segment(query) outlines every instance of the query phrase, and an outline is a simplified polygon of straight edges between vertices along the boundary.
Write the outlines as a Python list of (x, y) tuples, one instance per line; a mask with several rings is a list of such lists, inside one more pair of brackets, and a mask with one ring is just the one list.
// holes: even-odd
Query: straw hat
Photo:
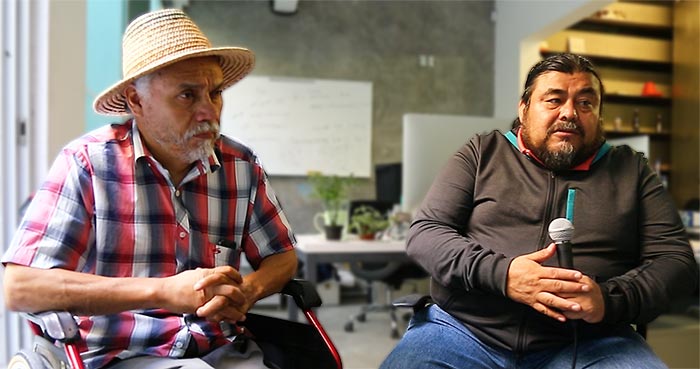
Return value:
[(93, 108), (98, 113), (108, 115), (127, 115), (126, 104), (123, 91), (133, 81), (158, 69), (189, 58), (218, 55), (223, 74), (223, 89), (229, 87), (249, 73), (254, 66), (254, 55), (249, 49), (234, 47), (212, 48), (208, 39), (185, 13), (176, 9), (166, 9), (145, 14), (134, 20), (127, 28), (123, 37), (122, 46), (123, 79), (100, 94), (94, 101)]

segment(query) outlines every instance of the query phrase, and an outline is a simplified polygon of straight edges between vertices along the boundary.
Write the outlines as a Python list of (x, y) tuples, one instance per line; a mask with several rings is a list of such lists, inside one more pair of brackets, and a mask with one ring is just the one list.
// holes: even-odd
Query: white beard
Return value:
[[(160, 145), (166, 147), (170, 146), (176, 148), (175, 150), (189, 163), (191, 163), (202, 160), (206, 160), (213, 153), (215, 140), (219, 135), (219, 126), (218, 122), (209, 122), (200, 124), (189, 130), (182, 136), (176, 136), (171, 133), (155, 138)], [(191, 150), (186, 150), (187, 144), (195, 135), (206, 132), (215, 132), (216, 135), (215, 139), (202, 141), (198, 146)]]

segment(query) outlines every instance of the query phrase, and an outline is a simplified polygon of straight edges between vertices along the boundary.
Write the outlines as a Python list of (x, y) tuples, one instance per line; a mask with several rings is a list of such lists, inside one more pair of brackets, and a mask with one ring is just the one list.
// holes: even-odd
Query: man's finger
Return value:
[(222, 284), (206, 289), (207, 294), (221, 296), (226, 298), (229, 300), (228, 304), (238, 305), (242, 305), (247, 302), (246, 297), (243, 293), (238, 287), (224, 284)]
[(584, 283), (579, 282), (580, 278), (576, 280), (576, 275), (565, 275), (567, 276), (558, 275), (550, 279), (545, 278), (541, 280), (542, 286), (542, 290), (557, 294), (561, 297), (564, 297), (563, 294), (578, 294), (590, 290), (590, 287)]
[(554, 294), (546, 292), (541, 292), (536, 295), (537, 302), (547, 307), (558, 311), (563, 314), (568, 311), (576, 312), (580, 312), (582, 309), (579, 303), (573, 302)]
[(544, 262), (556, 254), (556, 247), (554, 243), (552, 243), (545, 248), (537, 251), (530, 254), (524, 255), (526, 258), (534, 261), (540, 264)]
[(230, 266), (223, 266), (219, 267), (216, 267), (214, 270), (215, 272), (224, 274), (232, 280), (237, 283), (242, 283), (243, 279), (239, 271), (234, 268)]
[(557, 320), (561, 322), (565, 322), (566, 318), (563, 314), (544, 305), (539, 303), (536, 303), (531, 306), (535, 309), (535, 310), (546, 316), (550, 317)]
[(229, 300), (223, 296), (216, 296), (199, 308), (196, 311), (197, 316), (204, 317), (213, 321), (220, 321), (224, 320), (229, 321), (241, 321), (245, 319), (244, 312), (229, 304)]
[(239, 278), (234, 279), (228, 274), (216, 272), (207, 275), (195, 283), (193, 287), (196, 290), (200, 290), (215, 286), (224, 284), (229, 285), (238, 285), (242, 282), (238, 282)]

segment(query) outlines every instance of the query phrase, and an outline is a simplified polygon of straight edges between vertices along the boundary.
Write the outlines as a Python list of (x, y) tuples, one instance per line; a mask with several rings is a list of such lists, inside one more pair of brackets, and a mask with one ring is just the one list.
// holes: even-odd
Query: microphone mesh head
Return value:
[(550, 224), (548, 228), (549, 235), (552, 240), (556, 243), (561, 243), (567, 241), (571, 241), (573, 234), (574, 230), (574, 226), (568, 219), (564, 218), (558, 218), (553, 220)]

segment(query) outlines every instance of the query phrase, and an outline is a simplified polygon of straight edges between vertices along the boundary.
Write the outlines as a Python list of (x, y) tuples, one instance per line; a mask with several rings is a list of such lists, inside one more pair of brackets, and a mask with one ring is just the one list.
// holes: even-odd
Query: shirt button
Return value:
[(181, 191), (177, 190), (175, 192), (175, 196), (178, 197), (179, 197), (181, 193), (179, 192)]
[(176, 342), (176, 345), (175, 343), (176, 348), (180, 349), (181, 348), (184, 346), (182, 342)]
[(183, 231), (182, 233), (181, 231), (179, 235), (181, 239), (183, 239), (187, 236), (186, 232)]

